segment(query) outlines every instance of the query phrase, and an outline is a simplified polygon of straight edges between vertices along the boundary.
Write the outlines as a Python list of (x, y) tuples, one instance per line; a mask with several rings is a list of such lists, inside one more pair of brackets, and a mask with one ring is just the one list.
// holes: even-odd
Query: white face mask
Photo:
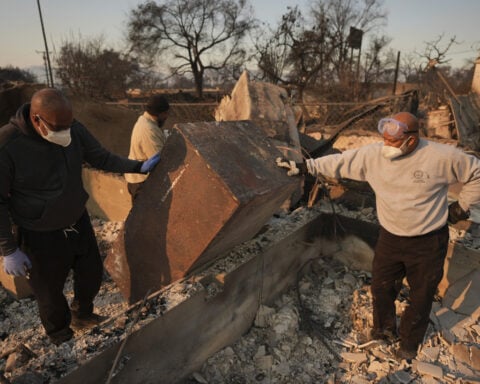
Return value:
[(42, 123), (47, 132), (47, 135), (42, 135), (42, 137), (46, 140), (55, 144), (60, 145), (64, 147), (68, 147), (70, 145), (71, 141), (71, 137), (70, 128), (59, 131), (53, 131), (49, 129), (43, 121), (42, 122)]
[(401, 149), (396, 147), (384, 145), (381, 152), (383, 157), (387, 159), (392, 159), (397, 158), (403, 155), (403, 153)]
[(406, 153), (407, 149), (407, 145), (408, 141), (411, 137), (411, 136), (404, 141), (400, 147), (396, 147), (385, 145), (382, 147), (382, 151), (381, 152), (384, 158), (389, 159), (391, 160), (399, 157), (404, 155)]

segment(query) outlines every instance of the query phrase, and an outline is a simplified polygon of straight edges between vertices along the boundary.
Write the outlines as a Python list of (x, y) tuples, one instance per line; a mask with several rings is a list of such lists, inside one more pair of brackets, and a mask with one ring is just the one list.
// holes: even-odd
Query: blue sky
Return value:
[[(388, 12), (388, 23), (384, 31), (392, 40), (390, 47), (396, 51), (401, 51), (402, 55), (412, 52), (423, 52), (426, 42), (433, 41), (443, 33), (445, 44), (453, 35), (462, 44), (451, 48), (452, 65), (462, 66), (467, 58), (472, 60), (480, 55), (480, 30), (477, 25), (480, 12), (480, 0), (384, 0), (385, 8)], [(73, 37), (96, 37), (103, 35), (107, 43), (115, 48), (120, 47), (120, 43), (129, 11), (144, 0), (40, 0), (49, 49), (59, 48), (62, 42)], [(37, 0), (0, 0), (0, 66), (11, 65), (22, 68), (34, 65), (43, 65), (42, 56), (39, 52), (45, 50), (38, 13)], [(312, 4), (312, 0), (251, 0), (256, 17), (273, 25), (277, 22), (288, 6), (298, 5), (304, 11), (308, 10), (308, 4)]]

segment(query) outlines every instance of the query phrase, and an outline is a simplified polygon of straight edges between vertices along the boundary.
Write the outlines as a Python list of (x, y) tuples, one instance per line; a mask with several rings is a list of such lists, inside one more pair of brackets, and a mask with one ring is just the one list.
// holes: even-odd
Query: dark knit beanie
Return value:
[(169, 104), (167, 100), (164, 96), (160, 95), (154, 95), (149, 98), (149, 99), (145, 107), (145, 109), (149, 114), (153, 115), (157, 115), (168, 110), (169, 110)]

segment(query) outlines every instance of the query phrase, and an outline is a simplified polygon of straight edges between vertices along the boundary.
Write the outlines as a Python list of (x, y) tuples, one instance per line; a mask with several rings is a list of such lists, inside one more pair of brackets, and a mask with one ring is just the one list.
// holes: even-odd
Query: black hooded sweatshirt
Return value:
[(84, 212), (88, 195), (83, 186), (82, 179), (82, 166), (84, 162), (95, 168), (110, 172), (125, 173), (140, 173), (141, 162), (117, 156), (107, 151), (80, 122), (74, 120), (71, 129), (71, 144), (65, 147), (49, 142), (40, 136), (31, 123), (29, 116), (30, 104), (23, 104), (9, 123), (0, 128), (0, 255), (12, 254), (18, 246), (13, 239), (11, 221), (23, 228), (38, 231), (49, 231), (65, 228), (75, 223)]

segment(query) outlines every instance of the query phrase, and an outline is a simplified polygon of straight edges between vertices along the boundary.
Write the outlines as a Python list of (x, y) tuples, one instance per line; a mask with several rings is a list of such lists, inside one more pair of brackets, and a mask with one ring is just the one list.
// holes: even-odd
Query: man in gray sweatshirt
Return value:
[[(337, 178), (345, 178), (368, 182), (375, 192), (377, 213), (380, 224), (380, 234), (376, 245), (372, 269), (373, 324), (372, 337), (388, 339), (397, 336), (395, 300), (402, 286), (402, 280), (406, 276), (409, 286), (410, 304), (402, 315), (398, 332), (400, 339), (400, 347), (397, 352), (397, 357), (408, 359), (416, 356), (418, 347), (422, 342), (427, 328), (434, 295), (443, 275), (444, 260), (447, 252), (449, 237), (447, 220), (452, 223), (469, 218), (469, 208), (480, 203), (480, 160), (450, 145), (436, 143), (419, 137), (419, 126), (417, 118), (408, 112), (401, 112), (391, 117), (379, 120), (378, 130), (383, 137), (383, 142), (375, 143), (341, 153), (308, 160), (300, 164), (277, 158), (277, 165), (288, 169), (288, 175), (309, 173), (314, 176), (321, 175)], [(457, 201), (448, 206), (448, 185), (462, 182), (463, 186)]]

